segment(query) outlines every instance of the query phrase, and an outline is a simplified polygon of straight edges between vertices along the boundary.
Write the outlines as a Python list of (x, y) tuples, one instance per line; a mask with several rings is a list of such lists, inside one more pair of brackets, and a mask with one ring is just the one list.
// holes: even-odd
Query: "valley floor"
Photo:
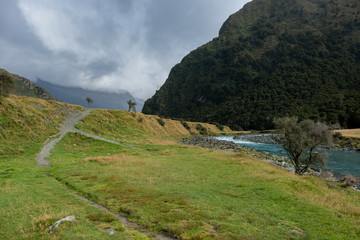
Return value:
[[(71, 109), (76, 107), (58, 105), (39, 100), (11, 98), (3, 105), (1, 123), (9, 132), (2, 132), (0, 146), (0, 195), (0, 239), (146, 239), (150, 237), (124, 224), (109, 213), (94, 207), (74, 196), (73, 192), (85, 197), (128, 219), (149, 232), (158, 233), (182, 239), (360, 239), (360, 193), (339, 187), (310, 176), (301, 177), (249, 155), (246, 151), (228, 152), (192, 147), (176, 143), (183, 137), (191, 135), (180, 122), (163, 119), (164, 125), (160, 124), (157, 117), (118, 111), (96, 110), (82, 119), (76, 127), (83, 132), (70, 132), (52, 149), (49, 168), (37, 168), (35, 157), (40, 151), (45, 139), (57, 132), (56, 128), (64, 119), (64, 114), (54, 117), (64, 107)], [(63, 223), (52, 233), (47, 233), (46, 228), (59, 219), (69, 215), (76, 215), (77, 221)], [(202, 124), (209, 132), (222, 133), (214, 126)], [(93, 135), (121, 143), (121, 145), (92, 138)], [(196, 123), (188, 123), (192, 131), (196, 131)], [(105, 229), (116, 229), (115, 235), (110, 235)], [(40, 136), (33, 134), (33, 128), (41, 132)], [(34, 137), (24, 140), (23, 133)]]

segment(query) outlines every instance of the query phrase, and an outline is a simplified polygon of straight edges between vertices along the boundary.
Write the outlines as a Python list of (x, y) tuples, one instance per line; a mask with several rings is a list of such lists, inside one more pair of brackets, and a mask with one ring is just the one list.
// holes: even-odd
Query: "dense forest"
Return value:
[(255, 129), (260, 130), (273, 128), (273, 117), (297, 116), (301, 119), (308, 118), (333, 124), (338, 123), (347, 128), (360, 127), (360, 3), (356, 0), (341, 1), (341, 0), (255, 0), (245, 5), (239, 12), (232, 15), (223, 25), (217, 38), (193, 51), (172, 69), (166, 82), (156, 94), (146, 102), (143, 109), (144, 113), (189, 120), (224, 124), (236, 129)]

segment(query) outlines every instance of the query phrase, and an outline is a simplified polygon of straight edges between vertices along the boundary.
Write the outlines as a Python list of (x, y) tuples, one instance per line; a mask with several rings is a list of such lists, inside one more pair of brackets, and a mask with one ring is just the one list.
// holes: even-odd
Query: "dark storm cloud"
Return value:
[(146, 98), (151, 96), (164, 82), (172, 66), (178, 62), (190, 51), (216, 37), (221, 25), (229, 15), (239, 10), (246, 1), (238, 0), (226, 0), (222, 1), (212, 0), (185, 0), (181, 1), (169, 0), (109, 0), (105, 1), (95, 0), (0, 0), (0, 66), (10, 71), (24, 76), (33, 79), (37, 76), (54, 83), (71, 86), (79, 86), (89, 89), (99, 89), (113, 91), (124, 89), (129, 91), (137, 97)]

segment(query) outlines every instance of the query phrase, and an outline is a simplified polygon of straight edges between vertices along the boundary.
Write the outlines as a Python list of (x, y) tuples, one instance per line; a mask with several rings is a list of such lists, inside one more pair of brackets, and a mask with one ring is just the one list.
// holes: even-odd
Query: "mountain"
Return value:
[[(9, 73), (14, 77), (15, 81), (15, 84), (14, 89), (10, 93), (16, 95), (20, 96), (24, 96), (40, 98), (46, 100), (53, 100), (55, 99), (48, 91), (43, 88), (38, 86), (29, 80), (21, 76), (15, 74)], [(0, 69), (5, 71), (7, 71), (4, 69)]]
[(290, 116), (297, 116), (301, 119), (307, 118), (332, 123), (339, 123), (345, 127), (360, 127), (360, 2), (356, 0), (254, 0), (246, 5), (239, 11), (228, 18), (221, 28), (218, 37), (188, 54), (180, 63), (173, 67), (166, 82), (154, 96), (145, 102), (143, 113), (160, 115), (165, 117), (180, 118), (193, 121), (216, 122), (238, 129), (268, 129), (273, 127), (272, 122), (273, 117)]
[(93, 91), (87, 90), (77, 87), (66, 87), (50, 83), (40, 79), (37, 79), (36, 83), (40, 86), (48, 90), (56, 99), (60, 101), (83, 106), (88, 107), (87, 103), (86, 98), (89, 97), (94, 100), (89, 106), (95, 108), (114, 109), (127, 110), (128, 106), (127, 101), (131, 99), (131, 100), (137, 102), (136, 109), (142, 110), (143, 104), (143, 100), (134, 98), (129, 92), (124, 91), (120, 93), (112, 93), (97, 91)]

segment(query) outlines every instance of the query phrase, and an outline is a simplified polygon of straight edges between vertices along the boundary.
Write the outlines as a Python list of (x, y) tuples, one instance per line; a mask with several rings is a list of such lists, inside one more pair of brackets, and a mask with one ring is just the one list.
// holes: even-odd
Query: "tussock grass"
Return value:
[(342, 134), (342, 136), (350, 138), (360, 138), (360, 129), (344, 129), (342, 130), (337, 130), (334, 132), (338, 132)]
[[(46, 138), (56, 133), (60, 123), (63, 121), (66, 113), (73, 111), (77, 109), (82, 109), (82, 107), (55, 101), (48, 101), (40, 99), (10, 95), (9, 97), (5, 98), (0, 106), (0, 141), (3, 143), (11, 143), (15, 142), (19, 145), (31, 142), (38, 142), (45, 141)], [(17, 150), (13, 148), (7, 148), (9, 153), (12, 154), (11, 149), (12, 149), (16, 152)]]
[[(165, 119), (161, 119), (164, 123), (164, 125), (160, 125), (158, 121), (159, 117), (154, 115), (145, 115), (137, 112), (134, 118), (131, 113), (126, 111), (110, 110), (96, 110), (84, 118), (82, 122), (78, 124), (78, 128), (96, 135), (105, 136), (108, 138), (123, 142), (132, 143), (138, 143), (139, 141), (148, 143), (149, 141), (154, 142), (163, 141), (167, 139), (181, 138), (186, 136), (190, 136), (190, 132), (200, 133), (196, 128), (197, 123), (187, 122), (191, 129), (186, 129), (180, 121)], [(225, 126), (223, 130), (219, 130), (215, 125), (209, 124), (201, 123), (203, 127), (207, 129), (208, 132), (213, 134), (228, 133), (232, 130)], [(137, 119), (143, 119), (140, 121)]]

